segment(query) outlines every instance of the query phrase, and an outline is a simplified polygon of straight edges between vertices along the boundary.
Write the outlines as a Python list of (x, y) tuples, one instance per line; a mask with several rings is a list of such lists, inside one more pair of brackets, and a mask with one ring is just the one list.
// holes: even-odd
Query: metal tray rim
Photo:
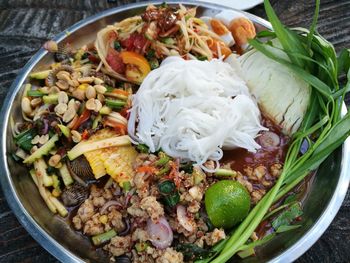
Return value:
[[(6, 141), (6, 133), (3, 132), (1, 138), (0, 144), (1, 150), (0, 169), (5, 176), (0, 176), (0, 180), (3, 191), (9, 205), (20, 222), (33, 238), (38, 242), (50, 253), (62, 262), (84, 262), (82, 259), (76, 256), (47, 234), (26, 210), (19, 199), (12, 181), (7, 162)], [(349, 155), (350, 151), (350, 137), (344, 143), (342, 147), (342, 152), (341, 173), (335, 190), (332, 197), (320, 218), (314, 224), (297, 242), (288, 249), (269, 262), (292, 262), (308, 250), (321, 236), (331, 223), (338, 211), (346, 195), (350, 179), (349, 167), (350, 159)], [(6, 130), (9, 119), (10, 107), (16, 95), (20, 90), (28, 74), (36, 64), (48, 52), (42, 48), (26, 63), (12, 84), (6, 97), (1, 111), (0, 122), (2, 131)], [(87, 25), (97, 20), (109, 15), (139, 7), (145, 6), (152, 3), (158, 4), (164, 1), (152, 1), (150, 2), (141, 2), (122, 6), (106, 10), (82, 20), (69, 27), (68, 29), (58, 34), (53, 40), (60, 43), (70, 32), (74, 32)], [(221, 9), (228, 8), (217, 4), (206, 3), (199, 1), (166, 1), (169, 3), (179, 3), (195, 5), (215, 9)], [(257, 23), (271, 29), (271, 24), (267, 21), (261, 18), (246, 12), (241, 11)], [(342, 108), (342, 114), (347, 113), (345, 103)]]

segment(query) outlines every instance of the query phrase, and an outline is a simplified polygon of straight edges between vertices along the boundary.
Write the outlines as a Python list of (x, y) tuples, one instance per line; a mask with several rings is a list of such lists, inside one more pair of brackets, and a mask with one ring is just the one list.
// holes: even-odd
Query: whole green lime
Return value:
[(250, 207), (250, 196), (248, 192), (244, 186), (237, 181), (229, 180), (221, 180), (208, 188), (205, 194), (205, 205), (208, 216), (214, 226), (219, 228), (222, 227), (228, 229), (232, 227), (243, 220), (247, 215), (249, 211)]

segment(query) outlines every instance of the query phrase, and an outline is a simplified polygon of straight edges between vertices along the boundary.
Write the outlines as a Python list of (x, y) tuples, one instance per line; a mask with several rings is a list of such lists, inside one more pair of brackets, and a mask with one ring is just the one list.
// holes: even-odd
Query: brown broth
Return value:
[(249, 166), (253, 168), (262, 165), (269, 167), (274, 164), (277, 163), (283, 164), (285, 159), (286, 153), (288, 149), (289, 137), (283, 134), (280, 127), (276, 125), (270, 120), (263, 116), (262, 124), (271, 131), (275, 133), (279, 136), (281, 142), (279, 146), (272, 149), (266, 149), (262, 148), (253, 153), (241, 148), (233, 149), (235, 150), (224, 151), (224, 155), (221, 161), (222, 164), (225, 165), (229, 164), (231, 168), (236, 171), (243, 172), (244, 168)]

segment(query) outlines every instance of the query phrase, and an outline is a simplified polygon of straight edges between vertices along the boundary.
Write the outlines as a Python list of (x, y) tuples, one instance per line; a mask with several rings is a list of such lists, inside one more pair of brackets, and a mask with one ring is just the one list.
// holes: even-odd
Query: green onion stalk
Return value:
[[(232, 232), (227, 239), (221, 242), (212, 249), (217, 254), (213, 257), (196, 261), (202, 263), (208, 262), (221, 263), (228, 261), (237, 252), (260, 245), (261, 242), (248, 243), (249, 238), (262, 221), (266, 218), (270, 207), (284, 196), (320, 165), (328, 156), (342, 144), (349, 135), (350, 119), (349, 113), (342, 117), (340, 113), (345, 95), (350, 89), (350, 74), (349, 70), (350, 64), (350, 52), (346, 49), (337, 56), (333, 46), (316, 32), (316, 27), (320, 5), (320, 1), (316, 0), (316, 7), (310, 31), (302, 28), (289, 29), (280, 22), (269, 1), (265, 0), (264, 3), (266, 12), (274, 31), (264, 31), (259, 33), (256, 38), (249, 41), (251, 46), (271, 59), (289, 68), (300, 78), (311, 86), (311, 97), (308, 108), (298, 132), (293, 135), (286, 157), (282, 173), (275, 184), (250, 212), (243, 222), (236, 228)], [(349, 80), (344, 87), (340, 87), (338, 79), (344, 72)], [(300, 147), (305, 140), (310, 147), (302, 156), (300, 153)], [(280, 46), (274, 46), (272, 41), (265, 42), (260, 38), (278, 39)], [(283, 50), (284, 56), (279, 55)], [(288, 229), (295, 229), (296, 226)]]

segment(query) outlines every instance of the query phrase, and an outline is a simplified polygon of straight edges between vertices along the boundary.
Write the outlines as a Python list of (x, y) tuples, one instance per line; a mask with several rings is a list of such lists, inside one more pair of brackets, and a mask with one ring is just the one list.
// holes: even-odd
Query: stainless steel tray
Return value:
[[(108, 258), (102, 253), (94, 250), (89, 241), (78, 233), (71, 229), (66, 220), (51, 214), (42, 200), (25, 167), (17, 164), (8, 156), (14, 148), (9, 122), (11, 116), (16, 120), (20, 120), (20, 98), (23, 91), (22, 87), (30, 72), (42, 69), (53, 61), (52, 55), (47, 53), (44, 49), (40, 49), (25, 66), (21, 71), (9, 90), (2, 109), (0, 119), (2, 132), (1, 141), (1, 153), (0, 168), (2, 173), (0, 179), (3, 190), (10, 206), (21, 223), (32, 236), (47, 250), (58, 259), (63, 262), (108, 262)], [(349, 166), (349, 152), (350, 140), (348, 140), (324, 162), (319, 169), (304, 203), (304, 214), (301, 228), (281, 234), (257, 251), (257, 257), (242, 260), (242, 262), (291, 262), (300, 256), (315, 243), (330, 224), (339, 209), (347, 191), (350, 179)], [(77, 47), (93, 41), (97, 31), (107, 25), (142, 12), (146, 6), (153, 2), (145, 2), (125, 6), (108, 10), (83, 20), (77, 23), (55, 37), (55, 42), (68, 42)], [(198, 14), (212, 15), (226, 7), (216, 5), (197, 2), (181, 1), (186, 4), (198, 6)], [(270, 24), (266, 21), (253, 15), (245, 13), (255, 24), (258, 29), (270, 28)], [(343, 115), (347, 108), (343, 104)], [(179, 2), (169, 1), (174, 4)]]

